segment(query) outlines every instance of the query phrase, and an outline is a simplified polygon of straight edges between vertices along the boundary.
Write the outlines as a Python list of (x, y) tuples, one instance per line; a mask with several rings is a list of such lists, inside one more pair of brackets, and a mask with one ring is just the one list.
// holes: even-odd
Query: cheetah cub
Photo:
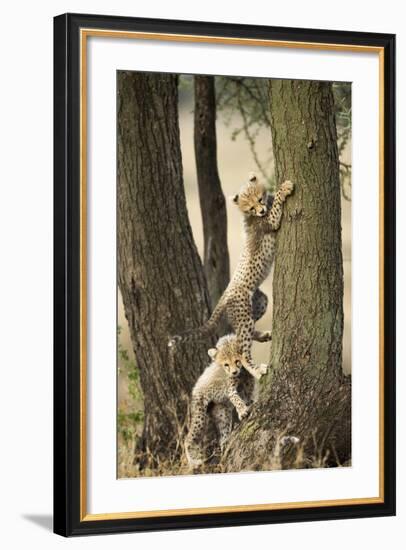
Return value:
[(242, 253), (231, 281), (221, 297), (208, 321), (201, 327), (170, 339), (169, 346), (174, 346), (177, 342), (202, 340), (214, 333), (223, 315), (226, 315), (242, 346), (242, 364), (254, 377), (259, 378), (266, 372), (266, 365), (255, 365), (252, 360), (251, 351), (253, 341), (265, 342), (271, 339), (270, 331), (261, 332), (255, 330), (255, 322), (263, 316), (267, 308), (268, 298), (259, 288), (270, 272), (274, 257), (276, 232), (280, 227), (283, 211), (283, 205), (289, 195), (293, 192), (294, 184), (289, 181), (283, 181), (274, 197), (269, 194), (263, 184), (259, 182), (255, 174), (250, 174), (248, 182), (242, 187), (239, 193), (233, 197), (233, 201), (239, 208), (243, 216), (245, 242)]
[(209, 349), (208, 353), (212, 361), (199, 378), (193, 389), (191, 407), (191, 424), (185, 443), (185, 449), (188, 462), (191, 467), (196, 467), (204, 463), (203, 441), (207, 419), (210, 414), (218, 433), (218, 443), (222, 452), (233, 426), (233, 408), (235, 408), (240, 420), (247, 416), (249, 409), (249, 403), (254, 399), (255, 379), (243, 370), (241, 360), (242, 356), (241, 349), (235, 334), (230, 334), (219, 339), (215, 348)]

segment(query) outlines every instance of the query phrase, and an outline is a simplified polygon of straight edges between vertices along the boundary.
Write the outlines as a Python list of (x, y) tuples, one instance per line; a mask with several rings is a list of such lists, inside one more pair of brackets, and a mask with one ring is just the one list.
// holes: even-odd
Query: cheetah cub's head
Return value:
[(267, 192), (265, 187), (262, 183), (258, 182), (257, 176), (253, 173), (251, 173), (248, 178), (248, 182), (242, 186), (239, 193), (232, 197), (233, 201), (246, 216), (251, 216), (262, 217), (266, 215), (268, 209), (267, 204)]
[(229, 376), (234, 377), (238, 376), (242, 368), (242, 352), (240, 347), (238, 344), (236, 335), (232, 334), (233, 335), (227, 335), (220, 338), (215, 347), (208, 350), (208, 354), (215, 363), (223, 368)]

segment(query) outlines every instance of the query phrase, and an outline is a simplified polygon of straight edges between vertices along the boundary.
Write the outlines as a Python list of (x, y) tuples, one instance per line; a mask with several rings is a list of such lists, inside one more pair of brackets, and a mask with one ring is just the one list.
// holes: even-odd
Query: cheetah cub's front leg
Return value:
[(280, 186), (280, 190), (283, 194), (285, 198), (290, 195), (291, 195), (294, 189), (294, 184), (293, 182), (289, 180), (285, 180)]
[(227, 390), (227, 394), (229, 399), (236, 409), (239, 420), (246, 418), (249, 414), (250, 408), (240, 396), (237, 391), (238, 383), (239, 382), (234, 379), (229, 382)]
[(288, 196), (292, 194), (295, 186), (294, 183), (289, 180), (285, 180), (279, 187), (279, 188), (273, 199), (272, 207), (270, 209), (267, 216), (267, 221), (270, 227), (273, 231), (277, 231), (280, 227), (282, 219), (283, 211), (283, 206)]
[(258, 365), (251, 362), (251, 363), (248, 362), (244, 364), (244, 368), (256, 379), (259, 380), (262, 376), (263, 375), (267, 374), (268, 370), (268, 365), (266, 364), (260, 364)]

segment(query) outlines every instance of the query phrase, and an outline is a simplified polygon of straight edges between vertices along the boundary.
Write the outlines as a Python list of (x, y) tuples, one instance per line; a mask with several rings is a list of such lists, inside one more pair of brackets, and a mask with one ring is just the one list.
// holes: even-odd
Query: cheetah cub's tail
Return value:
[(203, 341), (214, 333), (225, 311), (226, 305), (226, 295), (223, 294), (216, 306), (212, 314), (205, 324), (198, 328), (174, 336), (169, 339), (168, 346), (170, 348), (175, 346), (180, 342), (184, 343), (191, 342)]

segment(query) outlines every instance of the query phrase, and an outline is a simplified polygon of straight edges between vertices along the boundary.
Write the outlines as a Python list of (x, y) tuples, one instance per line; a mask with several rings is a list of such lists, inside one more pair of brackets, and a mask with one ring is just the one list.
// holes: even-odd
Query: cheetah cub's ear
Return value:
[(218, 350), (215, 348), (211, 348), (208, 350), (208, 354), (210, 358), (214, 360), (217, 354)]
[(255, 173), (254, 172), (250, 172), (252, 173), (249, 173), (248, 178), (249, 182), (254, 183), (257, 181), (257, 177)]
[(235, 195), (230, 197), (232, 201), (236, 204), (238, 204), (239, 196), (238, 194)]

